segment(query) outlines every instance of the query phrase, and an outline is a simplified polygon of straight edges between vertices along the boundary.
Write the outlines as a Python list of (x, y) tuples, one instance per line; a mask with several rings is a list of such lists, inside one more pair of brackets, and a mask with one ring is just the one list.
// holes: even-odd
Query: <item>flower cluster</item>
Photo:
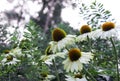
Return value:
[(3, 58), (1, 62), (2, 65), (7, 65), (18, 64), (16, 63), (20, 62), (19, 57), (21, 57), (23, 55), (20, 48), (16, 47), (18, 48), (15, 48), (11, 50), (4, 50), (4, 53), (2, 55)]
[(106, 22), (101, 25), (101, 29), (98, 29), (94, 31), (92, 31), (91, 27), (88, 25), (83, 25), (80, 29), (80, 35), (76, 36), (77, 35), (72, 35), (68, 34), (67, 36), (66, 32), (62, 29), (58, 28), (55, 28), (52, 32), (52, 41), (50, 41), (49, 46), (46, 48), (45, 55), (44, 54), (41, 58), (44, 62), (48, 64), (48, 63), (52, 64), (52, 59), (53, 61), (56, 57), (60, 57), (64, 59), (61, 63), (64, 65), (64, 69), (68, 74), (71, 73), (72, 73), (72, 77), (71, 75), (66, 75), (66, 81), (87, 81), (87, 80), (84, 75), (82, 77), (75, 73), (80, 73), (79, 75), (82, 75), (81, 71), (82, 72), (84, 67), (86, 67), (83, 65), (89, 65), (90, 61), (93, 59), (94, 55), (91, 51), (91, 48), (89, 53), (88, 51), (86, 52), (82, 51), (82, 49), (78, 47), (76, 43), (84, 41), (88, 41), (88, 39), (92, 39), (95, 40), (99, 38), (101, 39), (105, 39), (109, 38), (116, 37), (119, 35), (120, 28), (119, 26), (115, 26), (115, 24), (111, 22)]

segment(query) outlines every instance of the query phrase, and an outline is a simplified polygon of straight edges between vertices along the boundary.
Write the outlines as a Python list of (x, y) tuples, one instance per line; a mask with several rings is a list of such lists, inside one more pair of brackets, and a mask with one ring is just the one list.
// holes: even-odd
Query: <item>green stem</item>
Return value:
[(88, 45), (88, 46), (91, 52), (91, 47), (92, 49), (91, 45), (91, 41), (89, 37), (87, 35)]
[(10, 77), (11, 65), (9, 65), (7, 66), (8, 76), (8, 81), (11, 81)]
[(56, 72), (57, 81), (61, 81), (60, 80), (57, 68), (55, 62), (55, 60), (52, 60), (53, 64), (55, 68)]
[(10, 78), (10, 73), (8, 74), (9, 76), (9, 81), (11, 81)]
[[(87, 35), (88, 45), (88, 46), (91, 52), (92, 52), (92, 50), (91, 41), (89, 37)], [(90, 72), (89, 72), (84, 68), (87, 73), (93, 80), (94, 81), (96, 81), (96, 79), (92, 76)], [(90, 66), (90, 67), (94, 68), (92, 66), (93, 63), (91, 61)], [(91, 65), (91, 63), (92, 63), (92, 64)]]
[(89, 76), (92, 80), (93, 81), (97, 81), (88, 70), (87, 71), (85, 67), (83, 67), (84, 70)]
[(118, 60), (118, 56), (114, 42), (111, 37), (110, 40), (113, 46), (113, 48), (115, 55), (117, 65), (116, 69), (117, 67), (117, 80), (120, 81), (119, 76), (119, 71)]

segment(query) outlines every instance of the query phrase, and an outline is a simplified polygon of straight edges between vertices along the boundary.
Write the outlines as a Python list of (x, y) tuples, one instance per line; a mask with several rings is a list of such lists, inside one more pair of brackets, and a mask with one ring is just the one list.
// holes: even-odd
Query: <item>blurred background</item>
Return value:
[[(0, 3), (0, 24), (3, 25), (7, 25), (7, 31), (12, 32), (14, 31), (15, 27), (18, 27), (21, 33), (24, 29), (26, 24), (31, 20), (33, 21), (43, 29), (44, 29), (44, 32), (46, 32), (52, 27), (57, 27), (57, 25), (61, 23), (65, 23), (69, 24), (72, 28), (77, 29), (79, 30), (80, 26), (87, 23), (87, 22), (84, 18), (86, 15), (85, 11), (83, 15), (80, 10), (82, 9), (83, 10), (86, 8), (81, 4), (85, 4), (85, 6), (88, 6), (89, 14), (90, 14), (94, 11), (90, 7), (95, 0), (58, 0), (23, 0), (1, 0)], [(118, 25), (119, 21), (119, 14), (118, 10), (119, 4), (118, 5), (119, 1), (118, 0), (114, 1), (112, 0), (108, 1), (98, 0), (96, 1), (98, 2), (104, 5), (105, 6), (99, 6), (95, 5), (96, 10), (102, 8), (108, 10), (112, 16), (112, 18), (116, 20)], [(101, 16), (104, 15), (106, 14), (101, 14)], [(112, 6), (110, 6), (114, 4), (116, 5)], [(81, 8), (84, 7), (84, 9)], [(99, 11), (98, 13), (100, 14)], [(109, 17), (111, 17), (110, 15)], [(110, 19), (109, 21), (111, 21)]]

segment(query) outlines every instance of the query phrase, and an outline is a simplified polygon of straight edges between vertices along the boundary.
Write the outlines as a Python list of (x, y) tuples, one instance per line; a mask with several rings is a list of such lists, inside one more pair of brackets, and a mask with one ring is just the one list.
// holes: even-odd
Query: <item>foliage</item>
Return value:
[[(28, 31), (26, 32), (25, 33), (23, 39), (20, 41), (18, 37), (17, 38), (18, 33), (13, 35), (12, 39), (11, 37), (11, 42), (12, 42), (9, 50), (11, 51), (13, 49), (17, 47), (19, 47), (22, 51), (22, 56), (19, 58), (18, 58), (20, 61), (21, 62), (15, 65), (7, 65), (3, 66), (1, 63), (0, 70), (0, 80), (5, 81), (19, 81), (23, 80), (32, 81), (37, 81), (41, 79), (42, 79), (41, 74), (42, 70), (44, 72), (48, 72), (48, 70), (46, 64), (42, 63), (42, 61), (40, 59), (41, 55), (45, 52), (41, 52), (45, 49), (42, 47), (45, 46), (46, 43), (44, 43), (44, 45), (42, 45), (44, 41), (45, 37), (43, 35), (45, 34), (43, 34), (41, 29), (38, 28), (41, 28), (37, 26), (31, 21), (26, 27)], [(2, 52), (4, 53), (1, 53), (1, 60), (0, 58), (1, 62), (3, 62), (1, 61), (5, 58), (3, 57), (2, 56), (6, 53)], [(41, 41), (43, 41), (43, 42), (41, 44)], [(4, 49), (5, 50), (8, 48)], [(44, 71), (43, 69), (44, 67)]]
[(83, 18), (87, 23), (89, 25), (93, 28), (93, 30), (100, 28), (101, 23), (108, 21), (113, 21), (115, 20), (111, 17), (112, 15), (110, 11), (105, 9), (104, 8), (103, 4), (98, 2), (95, 0), (95, 1), (90, 4), (91, 5), (87, 5), (84, 3), (82, 3), (80, 9), (79, 7), (80, 11), (81, 18), (82, 16)]

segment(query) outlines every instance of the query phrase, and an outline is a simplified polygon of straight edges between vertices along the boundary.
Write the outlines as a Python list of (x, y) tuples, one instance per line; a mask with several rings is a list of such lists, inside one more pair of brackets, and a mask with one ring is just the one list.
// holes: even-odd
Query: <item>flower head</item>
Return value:
[(1, 62), (2, 65), (6, 65), (15, 64), (18, 62), (19, 62), (21, 61), (17, 59), (22, 55), (21, 49), (17, 47), (16, 48), (9, 50), (5, 51), (2, 56), (3, 58)]
[(79, 79), (83, 78), (83, 75), (81, 74), (75, 74), (74, 76), (75, 78), (79, 78)]
[(83, 25), (80, 30), (81, 35), (82, 34), (86, 33), (91, 32), (91, 27), (90, 29), (89, 25)]
[(53, 53), (51, 49), (50, 51), (50, 47), (49, 45), (46, 49), (45, 53), (46, 54), (41, 56), (41, 60), (42, 60), (47, 64), (49, 65), (52, 64), (52, 60), (56, 58), (57, 57), (65, 58), (66, 50), (65, 50), (62, 52)]
[(101, 29), (96, 30), (92, 32), (92, 38), (94, 39), (99, 38), (104, 39), (114, 37), (118, 37), (119, 35), (120, 30), (120, 26), (114, 26), (116, 25), (112, 22), (106, 22), (102, 24)]
[(69, 58), (71, 61), (75, 61), (79, 59), (81, 56), (81, 51), (77, 48), (72, 48), (74, 49), (70, 49), (68, 55), (69, 53)]
[(73, 76), (66, 75), (66, 79), (64, 80), (69, 81), (87, 81), (87, 79), (83, 76), (81, 74), (77, 74)]
[(4, 50), (3, 53), (7, 54), (11, 51), (7, 49), (8, 50)]
[(67, 52), (68, 56), (68, 57), (64, 62), (63, 60), (64, 68), (67, 72), (71, 71), (72, 72), (76, 71), (77, 72), (82, 70), (83, 68), (83, 67), (82, 63), (86, 64), (89, 63), (90, 59), (91, 59), (93, 58), (93, 54), (89, 52), (81, 52), (79, 48), (73, 48), (71, 49)]
[(53, 75), (49, 75), (46, 73), (41, 73), (42, 81), (52, 81), (50, 80), (56, 77)]
[(63, 29), (57, 28), (55, 28), (52, 32), (52, 37), (53, 41), (56, 41), (57, 42), (61, 40), (65, 37), (66, 37), (66, 33)]
[(91, 38), (91, 27), (88, 25), (83, 25), (80, 29), (80, 34), (76, 39), (77, 42), (86, 41), (88, 37)]
[(11, 55), (10, 55), (6, 57), (7, 59), (7, 61), (12, 61), (13, 60), (13, 56)]
[(104, 31), (108, 31), (114, 28), (115, 28), (115, 24), (111, 22), (105, 22), (102, 26), (102, 30)]
[(49, 43), (51, 47), (50, 50), (52, 50), (53, 53), (59, 52), (65, 48), (66, 47), (72, 45), (74, 45), (76, 40), (76, 36), (74, 35), (67, 35), (66, 37), (59, 41), (58, 42), (52, 41)]
[(5, 55), (4, 56), (4, 57), (2, 61), (1, 62), (2, 65), (7, 65), (16, 64), (21, 61), (19, 60), (15, 57), (13, 55), (7, 54)]

